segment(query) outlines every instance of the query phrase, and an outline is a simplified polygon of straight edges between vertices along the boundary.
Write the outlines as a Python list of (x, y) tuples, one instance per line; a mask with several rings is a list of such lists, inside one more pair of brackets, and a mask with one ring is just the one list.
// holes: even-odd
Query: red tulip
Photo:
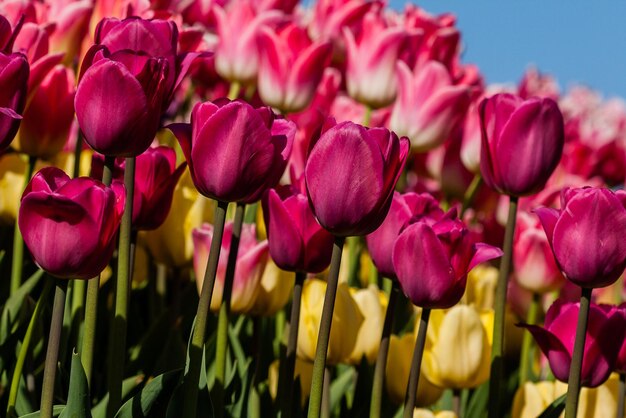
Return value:
[(18, 53), (7, 55), (0, 53), (0, 150), (6, 149), (14, 138), (19, 128), (22, 117), (20, 114), (23, 111), (26, 99), (27, 84), (29, 76), (29, 66), (27, 60), (23, 55)]

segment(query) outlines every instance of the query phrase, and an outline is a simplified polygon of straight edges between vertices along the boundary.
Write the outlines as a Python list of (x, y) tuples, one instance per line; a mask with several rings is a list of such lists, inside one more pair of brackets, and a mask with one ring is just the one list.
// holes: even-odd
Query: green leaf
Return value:
[(487, 409), (488, 411), (489, 382), (485, 382), (475, 390), (470, 400), (466, 413), (466, 418), (483, 418), (486, 414)]
[[(330, 410), (334, 411), (335, 409), (340, 407), (341, 400), (346, 394), (350, 390), (354, 387), (355, 383), (356, 376), (356, 372), (354, 368), (348, 368), (335, 379), (332, 382), (330, 386)], [(329, 369), (325, 372), (328, 373)]]
[(7, 300), (0, 317), (0, 346), (4, 345), (8, 338), (16, 329), (17, 321), (25, 299), (33, 290), (45, 273), (43, 270), (38, 270)]
[(115, 418), (145, 418), (151, 416), (150, 412), (156, 403), (160, 400), (169, 398), (169, 394), (173, 391), (180, 377), (181, 369), (177, 370), (169, 371), (154, 378), (142, 389), (137, 394), (127, 401), (124, 404), (116, 414)]
[(567, 394), (564, 394), (558, 398), (551, 404), (546, 408), (538, 418), (558, 418), (561, 414), (565, 408), (566, 402)]
[[(53, 406), (53, 417), (59, 417), (59, 416), (63, 411), (65, 409), (65, 405), (57, 405)], [(20, 418), (39, 418), (40, 416), (40, 411), (35, 412), (20, 416)]]
[[(144, 382), (145, 376), (143, 375), (139, 375), (130, 377), (123, 380), (122, 385), (122, 400), (126, 399), (132, 391)], [(106, 418), (106, 409), (108, 402), (109, 396), (108, 392), (98, 403), (98, 404), (91, 409), (92, 418)]]
[(68, 397), (66, 407), (60, 415), (59, 418), (91, 418), (89, 388), (85, 373), (80, 359), (80, 355), (74, 352), (72, 356)]

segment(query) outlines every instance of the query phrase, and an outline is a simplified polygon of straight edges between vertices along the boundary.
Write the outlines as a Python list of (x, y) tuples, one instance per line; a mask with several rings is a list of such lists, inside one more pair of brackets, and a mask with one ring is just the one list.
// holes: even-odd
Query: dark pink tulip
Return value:
[(409, 140), (403, 137), (399, 140), (395, 134), (384, 128), (369, 129), (351, 122), (342, 122), (325, 131), (311, 150), (305, 169), (306, 188), (311, 206), (316, 217), (322, 226), (337, 236), (367, 235), (377, 229), (383, 221), (391, 204), (394, 188), (405, 164), (409, 149)]
[[(615, 366), (615, 370), (621, 374), (626, 373), (626, 337), (621, 343), (620, 348)], [(626, 329), (626, 303), (622, 303), (616, 309), (620, 311), (625, 321), (618, 327), (621, 329)]]
[(426, 151), (441, 145), (460, 125), (464, 119), (471, 100), (470, 89), (463, 85), (455, 85), (448, 71), (441, 63), (434, 61), (429, 61), (421, 67), (416, 67), (413, 73), (404, 62), (398, 62), (396, 66), (399, 83), (398, 98), (393, 107), (389, 127), (399, 134), (408, 136), (411, 141), (411, 146), (418, 151)]
[(394, 192), (393, 199), (388, 214), (380, 227), (366, 237), (366, 240), (369, 253), (376, 267), (384, 277), (395, 278), (396, 276), (393, 266), (392, 253), (394, 244), (400, 232), (407, 224), (410, 220), (416, 216), (423, 216), (430, 217), (434, 219), (440, 219), (444, 213), (436, 199), (429, 194), (425, 193), (421, 194), (411, 193), (402, 194)]
[(310, 103), (321, 80), (324, 69), (328, 64), (332, 47), (330, 43), (315, 43), (311, 42), (305, 30), (293, 24), (289, 24), (276, 32), (268, 28), (260, 29), (258, 40), (260, 52), (260, 60), (258, 74), (258, 88), (259, 94), (264, 103), (287, 113), (297, 112), (305, 108)]
[(455, 219), (457, 212), (453, 209), (440, 220), (423, 218), (408, 226), (398, 237), (394, 245), (392, 255), (393, 265), (399, 282), (403, 291), (413, 304), (425, 308), (448, 308), (456, 304), (461, 298), (465, 290), (467, 275), (470, 270), (480, 263), (502, 256), (502, 250), (483, 243), (474, 243), (469, 231), (462, 221)]
[(68, 1), (57, 1), (51, 2), (48, 12), (49, 17), (54, 21), (54, 29), (49, 38), (51, 52), (63, 52), (65, 55), (64, 62), (71, 65), (79, 52), (81, 45), (89, 29), (89, 23), (94, 6), (91, 0)]
[(277, 266), (284, 270), (317, 273), (327, 268), (330, 262), (334, 238), (329, 232), (322, 228), (316, 220), (310, 208), (306, 194), (303, 193), (294, 186), (286, 186), (275, 189), (270, 189), (263, 199), (263, 211), (269, 245), (270, 254)]
[(56, 277), (72, 279), (89, 279), (100, 273), (107, 265), (115, 247), (115, 238), (122, 216), (125, 198), (123, 187), (113, 189), (105, 187), (101, 182), (85, 177), (71, 179), (60, 169), (53, 167), (41, 169), (33, 178), (23, 193), (18, 219), (19, 227), (25, 242), (37, 264), (43, 269)]
[(480, 108), (482, 136), (480, 169), (485, 183), (502, 194), (517, 196), (529, 195), (541, 190), (555, 169), (562, 155), (564, 140), (564, 127), (563, 118), (556, 102), (547, 98), (534, 98), (526, 100), (511, 94), (497, 94), (481, 102)]
[(188, 163), (192, 178), (197, 189), (204, 195), (221, 201), (252, 202), (258, 200), (266, 190), (276, 185), (285, 170), (292, 147), (295, 130), (295, 124), (284, 119), (276, 119), (269, 108), (254, 108), (246, 102), (223, 100), (215, 103), (209, 102), (199, 103), (194, 106), (191, 117), (191, 124), (173, 124), (169, 126), (179, 141)]
[[(620, 348), (626, 334), (626, 319), (624, 311), (607, 305), (599, 305), (592, 303), (590, 307), (581, 374), (581, 384), (586, 387), (597, 387), (607, 380), (609, 376), (614, 369)], [(548, 359), (552, 372), (557, 379), (563, 382), (568, 382), (571, 360), (575, 339), (577, 322), (580, 304), (558, 300), (547, 310), (544, 327), (522, 324), (522, 326), (530, 331), (544, 354)]]
[[(567, 279), (580, 286), (590, 288), (605, 287), (615, 282), (624, 271), (626, 264), (626, 213), (625, 202), (609, 189), (588, 187), (580, 189), (565, 188), (561, 194), (561, 210), (546, 208), (536, 209), (559, 267)], [(625, 195), (621, 190), (620, 195)]]
[(27, 89), (27, 84), (29, 76), (29, 66), (27, 60), (23, 55), (18, 53), (6, 55), (0, 53), (0, 150), (4, 150), (8, 147), (18, 131), (22, 117), (21, 114), (25, 105)]

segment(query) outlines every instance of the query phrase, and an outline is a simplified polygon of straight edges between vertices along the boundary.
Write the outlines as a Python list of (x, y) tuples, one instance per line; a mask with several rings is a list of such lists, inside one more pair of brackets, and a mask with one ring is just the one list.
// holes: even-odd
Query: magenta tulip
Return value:
[(368, 235), (380, 226), (388, 212), (392, 199), (394, 188), (404, 166), (409, 150), (409, 141), (404, 137), (400, 139), (393, 133), (384, 128), (369, 129), (351, 122), (342, 122), (325, 131), (311, 151), (305, 169), (306, 186), (310, 203), (314, 213), (321, 225), (336, 236)]
[[(610, 374), (614, 370), (621, 345), (626, 335), (626, 311), (606, 305), (597, 305), (592, 303), (590, 307), (587, 331), (585, 341), (581, 374), (581, 385), (588, 387), (597, 387), (607, 380)], [(530, 331), (544, 354), (548, 359), (552, 372), (557, 379), (563, 382), (568, 382), (576, 331), (577, 321), (580, 308), (580, 303), (567, 302), (557, 299), (547, 311), (545, 320), (544, 327), (522, 324), (522, 326)]]
[(622, 191), (615, 193), (608, 189), (587, 187), (580, 189), (565, 188), (561, 194), (561, 210), (542, 208), (536, 210), (545, 231), (557, 263), (567, 279), (582, 287), (590, 288), (605, 287), (615, 282), (624, 271), (626, 264), (626, 209), (626, 193)]
[(330, 262), (334, 238), (329, 232), (322, 228), (316, 220), (310, 208), (306, 194), (303, 193), (294, 186), (286, 186), (269, 190), (263, 200), (263, 211), (269, 244), (270, 255), (278, 267), (284, 270), (289, 271), (318, 273), (327, 268)]
[(50, 274), (60, 278), (89, 279), (99, 274), (107, 265), (115, 247), (115, 239), (123, 211), (125, 199), (125, 194), (122, 186), (112, 189), (104, 186), (101, 182), (85, 177), (71, 179), (60, 169), (53, 167), (41, 169), (33, 178), (23, 193), (18, 219), (19, 227), (25, 242), (37, 264)]
[(6, 149), (14, 138), (19, 128), (26, 99), (27, 88), (27, 84), (29, 77), (29, 63), (23, 55), (18, 53), (7, 55), (0, 53), (0, 150)]
[(405, 295), (417, 306), (430, 309), (435, 308), (445, 309), (455, 305), (461, 298), (465, 290), (467, 275), (470, 270), (480, 263), (502, 256), (502, 250), (483, 243), (474, 243), (469, 231), (462, 221), (456, 219), (456, 210), (452, 209), (440, 220), (423, 218), (408, 226), (398, 237), (394, 245), (392, 256), (393, 264), (398, 280)]
[[(626, 337), (621, 343), (615, 366), (615, 370), (621, 374), (626, 373)], [(619, 326), (620, 329), (626, 329), (626, 303), (622, 303), (616, 308), (622, 313), (622, 317), (625, 319), (624, 323)]]
[(393, 199), (388, 214), (380, 227), (366, 237), (366, 240), (369, 253), (375, 265), (379, 271), (384, 277), (395, 278), (396, 276), (393, 265), (392, 256), (393, 247), (400, 232), (414, 217), (421, 216), (429, 217), (437, 220), (441, 218), (444, 213), (441, 209), (436, 199), (427, 193), (422, 194), (410, 193), (402, 194), (394, 192)]
[(296, 127), (292, 122), (282, 119), (276, 119), (269, 108), (254, 108), (244, 101), (224, 101), (197, 103), (192, 112), (190, 124), (179, 123), (168, 125), (179, 141), (188, 163), (192, 178), (196, 187), (203, 195), (220, 201), (249, 203), (258, 200), (266, 190), (276, 185), (285, 170), (292, 147)]
[(483, 178), (486, 184), (501, 193), (514, 196), (520, 196), (534, 194), (542, 189), (560, 161), (564, 143), (564, 126), (563, 117), (555, 101), (548, 98), (534, 98), (526, 100), (511, 94), (497, 94), (481, 102), (480, 109), (482, 138), (480, 167)]

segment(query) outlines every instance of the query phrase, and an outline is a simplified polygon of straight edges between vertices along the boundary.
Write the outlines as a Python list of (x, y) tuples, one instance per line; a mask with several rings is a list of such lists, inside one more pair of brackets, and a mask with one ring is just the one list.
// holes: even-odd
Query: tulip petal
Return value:
[(304, 246), (303, 239), (289, 212), (285, 208), (283, 203), (275, 190), (271, 189), (263, 202), (265, 203), (264, 212), (269, 243), (269, 248), (271, 256), (277, 266), (285, 270), (291, 270), (296, 266), (302, 265), (304, 260), (300, 260), (300, 256), (304, 253)]
[(553, 208), (541, 207), (543, 208), (538, 208), (533, 211), (539, 218), (551, 247), (553, 248), (553, 237), (555, 226), (558, 220), (559, 216), (559, 211)]
[(524, 324), (517, 325), (525, 328), (530, 331), (543, 353), (548, 357), (551, 370), (557, 379), (564, 382), (568, 381), (570, 365), (571, 365), (571, 356), (559, 339), (552, 333), (539, 326)]
[(486, 244), (482, 243), (478, 243), (474, 245), (474, 253), (472, 257), (468, 266), (468, 272), (476, 266), (481, 263), (494, 259), (501, 257), (503, 255), (503, 251), (499, 248)]

